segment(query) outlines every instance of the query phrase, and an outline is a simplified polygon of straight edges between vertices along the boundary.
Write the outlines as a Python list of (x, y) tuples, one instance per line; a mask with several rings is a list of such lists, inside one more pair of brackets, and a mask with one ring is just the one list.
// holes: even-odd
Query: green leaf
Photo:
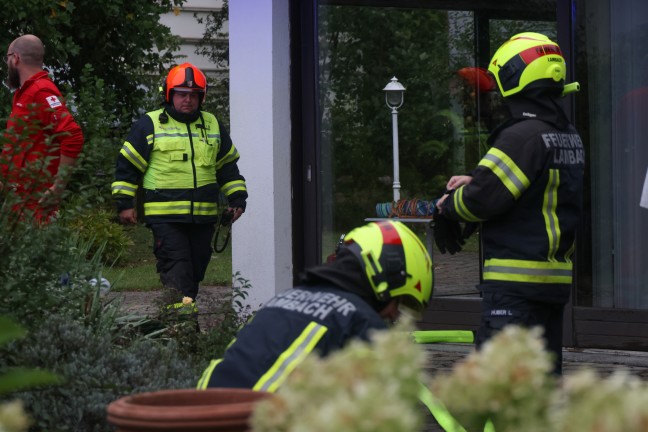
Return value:
[(4, 373), (0, 378), (0, 396), (6, 394), (30, 388), (47, 385), (56, 385), (61, 383), (63, 381), (56, 375), (47, 371), (39, 369), (15, 368), (11, 368)]
[(0, 316), (0, 346), (5, 344), (10, 341), (22, 338), (26, 335), (26, 331), (21, 327), (10, 319), (4, 316)]

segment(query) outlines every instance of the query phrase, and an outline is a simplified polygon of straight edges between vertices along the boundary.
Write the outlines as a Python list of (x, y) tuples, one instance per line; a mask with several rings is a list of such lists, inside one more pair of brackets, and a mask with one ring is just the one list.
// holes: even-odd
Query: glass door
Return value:
[[(477, 92), (462, 69), (477, 66), (486, 67), (494, 50), (513, 34), (525, 31), (539, 31), (556, 40), (556, 1), (514, 2), (504, 2), (497, 8), (485, 9), (484, 2), (459, 2), (461, 9), (435, 8), (435, 1), (406, 2), (410, 7), (399, 7), (371, 6), (372, 2), (319, 1), (317, 10), (318, 158), (318, 216), (321, 226), (321, 256), (324, 260), (334, 249), (340, 235), (370, 218), (380, 217), (391, 211), (413, 216), (405, 210), (417, 208), (422, 212), (441, 196), (449, 176), (465, 173), (472, 169), (486, 151), (486, 136), (498, 121), (497, 113), (491, 110), (486, 96)], [(479, 233), (470, 238), (462, 253), (452, 255), (434, 252), (435, 272), (435, 297), (478, 296), (475, 286), (479, 283)], [(394, 76), (405, 88), (404, 103), (398, 110), (398, 150), (401, 200), (393, 206), (394, 161), (391, 111), (386, 104), (383, 89)], [(423, 224), (410, 224), (423, 238), (426, 234)], [(405, 3), (394, 1), (392, 5), (401, 6)]]
[(648, 54), (645, 41), (648, 36), (648, 3), (642, 0), (628, 0), (617, 2), (603, 0), (592, 2), (577, 2), (578, 18), (576, 72), (577, 79), (589, 83), (577, 100), (577, 126), (590, 144), (589, 165), (591, 191), (587, 203), (591, 213), (591, 231), (583, 233), (592, 256), (591, 262), (582, 262), (579, 287), (576, 298), (576, 306), (622, 309), (648, 310), (648, 189), (645, 185), (648, 167)]

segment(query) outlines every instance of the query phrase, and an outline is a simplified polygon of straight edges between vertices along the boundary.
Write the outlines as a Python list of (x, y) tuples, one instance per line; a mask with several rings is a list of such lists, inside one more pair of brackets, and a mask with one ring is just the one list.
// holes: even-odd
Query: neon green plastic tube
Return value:
[(415, 342), (419, 344), (440, 343), (474, 343), (474, 335), (472, 331), (456, 330), (429, 330), (425, 331), (413, 331), (412, 334)]

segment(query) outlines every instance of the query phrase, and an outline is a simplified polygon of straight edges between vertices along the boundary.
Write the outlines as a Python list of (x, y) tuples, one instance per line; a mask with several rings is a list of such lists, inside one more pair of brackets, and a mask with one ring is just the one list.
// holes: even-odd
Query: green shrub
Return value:
[(127, 130), (127, 125), (118, 123), (116, 111), (114, 111), (116, 94), (107, 88), (104, 81), (93, 67), (85, 64), (80, 78), (83, 85), (78, 89), (66, 89), (68, 94), (74, 97), (68, 98), (68, 104), (74, 111), (79, 123), (83, 130), (84, 140), (83, 150), (78, 159), (71, 179), (66, 190), (64, 209), (83, 213), (101, 208), (108, 208), (112, 206), (111, 190), (112, 176), (117, 156)]
[[(38, 369), (32, 369), (18, 366), (11, 368), (0, 368), (0, 397), (10, 395), (15, 391), (46, 385), (56, 384), (60, 381), (58, 377), (46, 371)], [(7, 432), (22, 432), (27, 430), (31, 421), (25, 413), (23, 407), (23, 402), (17, 399), (7, 402), (0, 402), (0, 431)], [(26, 334), (23, 328), (5, 317), (0, 316), (0, 347), (14, 340), (24, 338)]]
[[(160, 320), (153, 329), (161, 330), (159, 336), (175, 340), (181, 352), (190, 353), (194, 359), (198, 368), (204, 368), (212, 359), (221, 358), (238, 331), (250, 317), (252, 313), (249, 306), (244, 306), (243, 302), (247, 297), (250, 286), (249, 281), (245, 279), (237, 272), (234, 276), (233, 290), (225, 292), (222, 297), (216, 299), (202, 300), (197, 301), (198, 313), (187, 315), (172, 309), (165, 309), (166, 305), (182, 301), (182, 296), (171, 292), (167, 293), (161, 297), (159, 304), (160, 309), (167, 311), (159, 316)], [(203, 318), (208, 316), (209, 328), (197, 332), (197, 323), (205, 320), (199, 319), (200, 313)]]
[(21, 344), (15, 346), (11, 353), (3, 353), (0, 363), (11, 361), (49, 368), (64, 379), (64, 383), (54, 388), (18, 393), (34, 421), (33, 431), (106, 431), (113, 430), (105, 420), (106, 406), (111, 402), (127, 394), (164, 389), (195, 387), (198, 372), (189, 357), (182, 354), (174, 340), (160, 341), (141, 338), (126, 346), (120, 347), (113, 344), (113, 337), (110, 333), (60, 315), (52, 315), (42, 323), (42, 328), (31, 335)]
[(123, 226), (115, 221), (115, 216), (113, 212), (105, 209), (86, 209), (81, 213), (75, 213), (71, 214), (65, 213), (64, 220), (65, 225), (73, 232), (77, 233), (81, 241), (91, 244), (86, 257), (90, 258), (95, 255), (101, 250), (101, 262), (105, 265), (112, 265), (118, 263), (127, 253), (133, 242), (124, 230)]
[(0, 296), (3, 300), (0, 304), (0, 313), (10, 316), (28, 328), (37, 327), (44, 316), (54, 313), (66, 313), (78, 315), (82, 309), (89, 288), (87, 280), (98, 273), (98, 264), (96, 256), (87, 261), (89, 245), (78, 241), (78, 238), (61, 224), (55, 223), (40, 227), (27, 222), (14, 221), (15, 223), (0, 223), (0, 254), (3, 258), (0, 262)]

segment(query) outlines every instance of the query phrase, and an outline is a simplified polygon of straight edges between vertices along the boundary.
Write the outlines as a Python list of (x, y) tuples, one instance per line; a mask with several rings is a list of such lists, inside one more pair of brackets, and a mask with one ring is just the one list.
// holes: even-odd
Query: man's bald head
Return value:
[(45, 50), (42, 42), (36, 35), (27, 34), (17, 38), (10, 44), (9, 49), (10, 52), (16, 52), (20, 57), (22, 62), (30, 66), (42, 68), (44, 60), (44, 54)]

